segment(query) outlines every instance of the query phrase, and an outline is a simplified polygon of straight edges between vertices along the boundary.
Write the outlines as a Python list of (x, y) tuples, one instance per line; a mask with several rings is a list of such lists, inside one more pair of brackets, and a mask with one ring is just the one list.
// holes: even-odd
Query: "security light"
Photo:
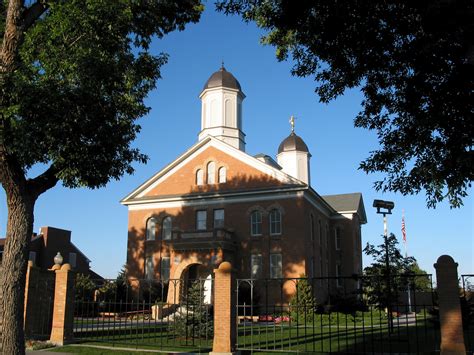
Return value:
[[(375, 199), (373, 203), (373, 207), (377, 208), (377, 212), (375, 213), (382, 214), (391, 214), (391, 211), (394, 207), (394, 202), (390, 201), (379, 200)], [(380, 210), (383, 209), (382, 211)]]

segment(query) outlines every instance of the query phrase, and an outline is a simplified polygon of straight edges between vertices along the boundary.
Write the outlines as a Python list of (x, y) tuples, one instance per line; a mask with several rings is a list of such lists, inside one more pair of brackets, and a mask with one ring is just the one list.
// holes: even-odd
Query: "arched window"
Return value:
[(270, 229), (270, 235), (276, 235), (281, 234), (281, 214), (279, 210), (278, 209), (275, 209), (271, 210), (269, 215)]
[(258, 236), (262, 234), (262, 215), (260, 211), (257, 210), (252, 212), (250, 217), (251, 231), (251, 235), (254, 236)]
[(210, 184), (215, 184), (215, 163), (213, 162), (209, 162), (207, 166), (207, 183)]
[(165, 218), (164, 219), (162, 223), (162, 239), (165, 240), (170, 240), (172, 235), (172, 220), (169, 216)]
[(203, 185), (204, 183), (203, 175), (203, 171), (204, 170), (200, 169), (196, 171), (196, 185)]
[(156, 219), (152, 217), (153, 218), (151, 218), (147, 220), (146, 229), (146, 240), (148, 241), (157, 239), (156, 238)]
[(225, 167), (221, 167), (219, 170), (218, 178), (218, 182), (221, 183), (225, 183), (226, 181), (226, 169)]

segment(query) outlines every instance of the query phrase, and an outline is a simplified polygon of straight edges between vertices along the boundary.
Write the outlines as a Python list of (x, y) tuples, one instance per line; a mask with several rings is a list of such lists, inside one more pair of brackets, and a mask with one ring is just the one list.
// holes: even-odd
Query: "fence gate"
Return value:
[(431, 275), (392, 275), (387, 287), (386, 280), (370, 277), (309, 278), (261, 279), (237, 279), (237, 349), (242, 351), (259, 352), (275, 351), (289, 353), (293, 352), (338, 353), (416, 353), (439, 352), (440, 337), (436, 296), (433, 290)]
[(212, 350), (213, 330), (213, 320), (212, 307), (207, 296), (212, 288), (212, 279), (183, 280), (179, 279), (163, 281), (157, 280), (128, 279), (106, 280), (92, 280), (78, 276), (76, 284), (74, 328), (74, 337), (78, 340), (86, 342), (99, 342), (116, 346), (156, 348), (162, 350), (175, 350), (201, 352), (206, 352)]

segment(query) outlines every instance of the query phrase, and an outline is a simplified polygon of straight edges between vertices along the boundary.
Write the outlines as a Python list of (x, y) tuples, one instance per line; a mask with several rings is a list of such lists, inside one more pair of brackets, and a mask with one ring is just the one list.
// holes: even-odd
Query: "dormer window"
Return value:
[(215, 184), (215, 163), (213, 162), (209, 162), (207, 166), (207, 183), (210, 184)]
[(199, 186), (204, 184), (204, 174), (202, 169), (200, 169), (196, 171), (196, 185), (198, 185)]
[(226, 167), (221, 167), (219, 170), (218, 178), (218, 182), (221, 183), (225, 183), (226, 181)]

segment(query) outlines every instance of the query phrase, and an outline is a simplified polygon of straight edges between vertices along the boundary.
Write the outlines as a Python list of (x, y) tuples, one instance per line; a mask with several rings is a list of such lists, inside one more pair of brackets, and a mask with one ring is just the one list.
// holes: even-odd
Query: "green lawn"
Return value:
[[(388, 320), (384, 313), (369, 312), (350, 315), (335, 313), (328, 315), (316, 315), (310, 321), (303, 322), (305, 317), (292, 318), (292, 322), (274, 323), (241, 323), (238, 328), (237, 346), (241, 350), (251, 350), (262, 353), (273, 351), (287, 352), (291, 351), (308, 352), (408, 352), (430, 353), (439, 352), (439, 331), (430, 320), (428, 315), (423, 313), (415, 316), (394, 318), (394, 327), (392, 332), (388, 332)], [(88, 321), (88, 328), (74, 334), (84, 345), (93, 344), (120, 347), (128, 347), (158, 350), (208, 352), (212, 346), (212, 337), (205, 339), (193, 338), (188, 334), (174, 334), (168, 330), (167, 324), (144, 322), (127, 323), (110, 327), (110, 322)], [(467, 338), (474, 339), (474, 333), (472, 329), (466, 336), (466, 344), (473, 345)]]

